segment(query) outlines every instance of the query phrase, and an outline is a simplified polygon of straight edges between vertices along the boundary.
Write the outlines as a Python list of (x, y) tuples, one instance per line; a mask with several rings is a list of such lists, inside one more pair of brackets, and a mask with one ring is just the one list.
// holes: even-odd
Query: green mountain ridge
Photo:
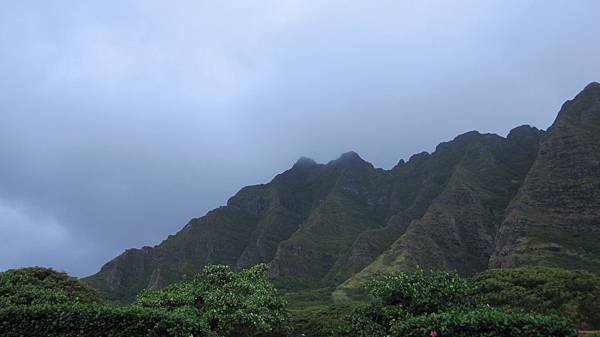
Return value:
[(596, 272), (600, 271), (600, 191), (600, 84), (591, 82), (574, 100), (568, 101), (564, 104), (554, 124), (550, 127), (547, 139), (542, 143), (539, 154), (518, 195), (512, 202), (499, 230), (495, 252), (490, 262), (491, 267), (510, 267), (524, 265), (543, 265), (587, 269)]
[(184, 228), (155, 247), (128, 250), (103, 266), (99, 273), (84, 279), (107, 297), (116, 300), (131, 300), (140, 289), (162, 287), (200, 270), (206, 264), (226, 264), (238, 269), (264, 262), (271, 265), (270, 275), (278, 287), (287, 291), (326, 288), (336, 288), (335, 295), (339, 298), (352, 295), (362, 282), (378, 274), (396, 271), (409, 271), (419, 265), (425, 269), (455, 269), (466, 276), (493, 267), (508, 267), (526, 265), (575, 266), (597, 272), (600, 268), (600, 251), (597, 244), (600, 227), (600, 85), (592, 82), (573, 100), (565, 103), (552, 127), (546, 132), (526, 125), (515, 128), (505, 137), (471, 131), (439, 145), (433, 153), (420, 153), (388, 170), (378, 169), (351, 151), (325, 165), (303, 157), (290, 169), (278, 175), (267, 184), (244, 187), (223, 206), (189, 222)]

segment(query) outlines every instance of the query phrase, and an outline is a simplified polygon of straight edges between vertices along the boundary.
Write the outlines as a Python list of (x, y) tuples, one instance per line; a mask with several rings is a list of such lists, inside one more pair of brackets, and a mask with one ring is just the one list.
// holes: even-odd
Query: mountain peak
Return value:
[(506, 138), (509, 139), (524, 139), (537, 138), (542, 131), (536, 128), (529, 125), (522, 125), (511, 129)]
[(349, 168), (355, 168), (364, 167), (373, 168), (372, 164), (371, 164), (360, 157), (356, 152), (352, 151), (348, 151), (340, 155), (337, 159), (330, 162), (329, 164), (331, 165)]
[(559, 125), (593, 125), (600, 126), (600, 83), (596, 82), (592, 82), (585, 87), (574, 99), (566, 101), (563, 105), (551, 129)]
[(342, 153), (338, 160), (357, 160), (364, 161), (356, 152), (352, 151), (347, 151), (349, 152)]
[(362, 164), (367, 163), (366, 161), (359, 156), (356, 152), (352, 151), (348, 151), (348, 152), (343, 153), (335, 160), (331, 163), (351, 165), (356, 164)]
[(596, 82), (591, 82), (584, 88), (582, 92), (585, 91), (595, 91), (598, 93), (600, 93), (600, 83)]
[(294, 167), (308, 167), (317, 165), (317, 164), (313, 159), (303, 156), (299, 158), (294, 165)]
[(579, 99), (579, 100), (583, 99), (596, 98), (600, 97), (600, 83), (596, 82), (591, 82), (575, 97), (574, 101)]

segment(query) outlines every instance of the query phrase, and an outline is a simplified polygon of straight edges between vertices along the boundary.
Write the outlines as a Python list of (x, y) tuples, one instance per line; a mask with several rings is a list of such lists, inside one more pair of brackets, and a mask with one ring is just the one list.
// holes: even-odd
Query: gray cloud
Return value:
[(436, 144), (473, 129), (504, 134), (512, 127), (526, 123), (545, 128), (551, 123), (560, 105), (591, 81), (600, 80), (600, 29), (596, 23), (600, 5), (597, 1), (324, 1), (269, 0), (260, 2), (224, 1), (24, 1), (5, 3), (0, 10), (0, 226), (0, 269), (29, 265), (48, 265), (78, 275), (88, 275), (125, 248), (153, 244), (182, 227), (187, 220), (221, 204), (242, 185), (264, 182), (293, 163), (301, 154), (325, 162), (352, 148), (379, 167), (388, 167), (416, 152), (433, 149)]

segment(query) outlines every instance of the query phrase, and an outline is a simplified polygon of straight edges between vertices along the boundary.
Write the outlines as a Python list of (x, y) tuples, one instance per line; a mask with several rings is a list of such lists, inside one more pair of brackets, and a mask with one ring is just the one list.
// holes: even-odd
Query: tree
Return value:
[(279, 295), (266, 276), (268, 265), (260, 264), (240, 272), (233, 272), (229, 266), (219, 265), (207, 265), (202, 272), (196, 275), (191, 279), (176, 283), (161, 290), (146, 289), (138, 295), (135, 304), (143, 307), (170, 308), (176, 311), (182, 311), (194, 315), (208, 324), (212, 330), (220, 336), (264, 336), (282, 334), (289, 316), (285, 310), (285, 301)]
[(91, 288), (77, 279), (69, 276), (65, 273), (54, 271), (53, 269), (38, 267), (29, 267), (31, 268), (13, 269), (0, 273), (0, 306), (19, 305), (52, 304), (79, 303), (99, 303), (100, 299), (95, 291)]
[(370, 294), (381, 301), (384, 305), (399, 305), (409, 313), (415, 315), (446, 311), (461, 308), (469, 308), (476, 305), (471, 296), (472, 291), (468, 280), (462, 278), (455, 272), (436, 272), (426, 273), (418, 267), (413, 274), (401, 273), (382, 277), (367, 284)]
[(356, 309), (350, 314), (345, 316), (342, 320), (343, 322), (336, 333), (340, 336), (388, 336), (393, 325), (414, 316), (453, 310), (470, 309), (476, 306), (471, 296), (471, 288), (468, 281), (460, 276), (455, 272), (437, 272), (425, 273), (422, 269), (418, 268), (413, 274), (402, 273), (391, 275), (387, 275), (367, 283), (366, 287), (374, 299), (372, 303)]

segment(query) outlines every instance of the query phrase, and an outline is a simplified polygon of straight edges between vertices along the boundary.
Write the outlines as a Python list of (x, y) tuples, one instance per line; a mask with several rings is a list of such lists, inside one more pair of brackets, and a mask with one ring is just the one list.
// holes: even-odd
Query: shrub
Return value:
[(477, 275), (472, 279), (475, 287), (474, 295), (478, 300), (496, 307), (563, 316), (577, 322), (580, 328), (600, 328), (600, 276), (583, 271), (577, 271), (543, 267), (529, 267), (525, 268), (488, 270)]
[(321, 302), (310, 305), (303, 304), (290, 309), (290, 336), (301, 336), (303, 335), (313, 337), (328, 337), (332, 336), (340, 324), (340, 317), (344, 313), (348, 313), (353, 309), (344, 305), (338, 306)]
[(268, 280), (266, 276), (268, 265), (260, 264), (238, 273), (232, 271), (229, 266), (217, 265), (206, 266), (203, 271), (190, 280), (176, 283), (161, 290), (144, 290), (138, 295), (135, 304), (142, 307), (171, 309), (177, 312), (185, 312), (207, 323), (214, 332), (221, 336), (263, 336), (283, 333), (284, 325), (287, 321), (288, 317), (285, 307), (285, 302)]
[(75, 278), (71, 277), (64, 273), (58, 272), (51, 269), (36, 267), (31, 268), (15, 269), (0, 273), (0, 307), (11, 305), (52, 304), (75, 303), (96, 303), (101, 302), (95, 291), (82, 282)]
[(401, 273), (394, 275), (389, 275), (367, 283), (367, 288), (376, 301), (368, 305), (357, 309), (350, 314), (343, 317), (335, 335), (342, 336), (387, 336), (390, 328), (394, 323), (411, 316), (451, 310), (474, 308), (475, 304), (470, 295), (472, 291), (468, 281), (462, 278), (455, 272), (437, 272), (425, 273), (418, 267), (414, 274)]
[(5, 337), (39, 336), (52, 337), (79, 337), (83, 336), (104, 337), (189, 337), (192, 333), (194, 337), (208, 336), (208, 328), (199, 321), (183, 314), (171, 313), (166, 310), (134, 307), (120, 307), (100, 305), (70, 304), (52, 305), (11, 306), (0, 309), (0, 336)]
[(434, 335), (438, 337), (516, 337), (571, 337), (576, 336), (576, 332), (566, 320), (555, 317), (517, 313), (508, 313), (489, 308), (484, 308), (463, 312), (445, 312), (413, 317), (406, 320), (394, 323), (390, 331), (390, 336), (405, 337), (428, 337)]
[(385, 305), (398, 305), (402, 307), (410, 313), (415, 315), (453, 310), (457, 308), (466, 308), (473, 307), (475, 304), (472, 298), (472, 289), (467, 279), (462, 278), (455, 272), (437, 272), (425, 273), (418, 267), (414, 274), (410, 274), (402, 273), (394, 275), (389, 275), (377, 280), (368, 283), (367, 286), (371, 295), (378, 299)]
[(350, 314), (343, 317), (340, 324), (334, 334), (337, 336), (344, 336), (371, 337), (386, 336), (391, 325), (398, 320), (402, 320), (409, 316), (407, 312), (398, 305), (384, 305), (380, 303), (374, 303), (356, 309)]

